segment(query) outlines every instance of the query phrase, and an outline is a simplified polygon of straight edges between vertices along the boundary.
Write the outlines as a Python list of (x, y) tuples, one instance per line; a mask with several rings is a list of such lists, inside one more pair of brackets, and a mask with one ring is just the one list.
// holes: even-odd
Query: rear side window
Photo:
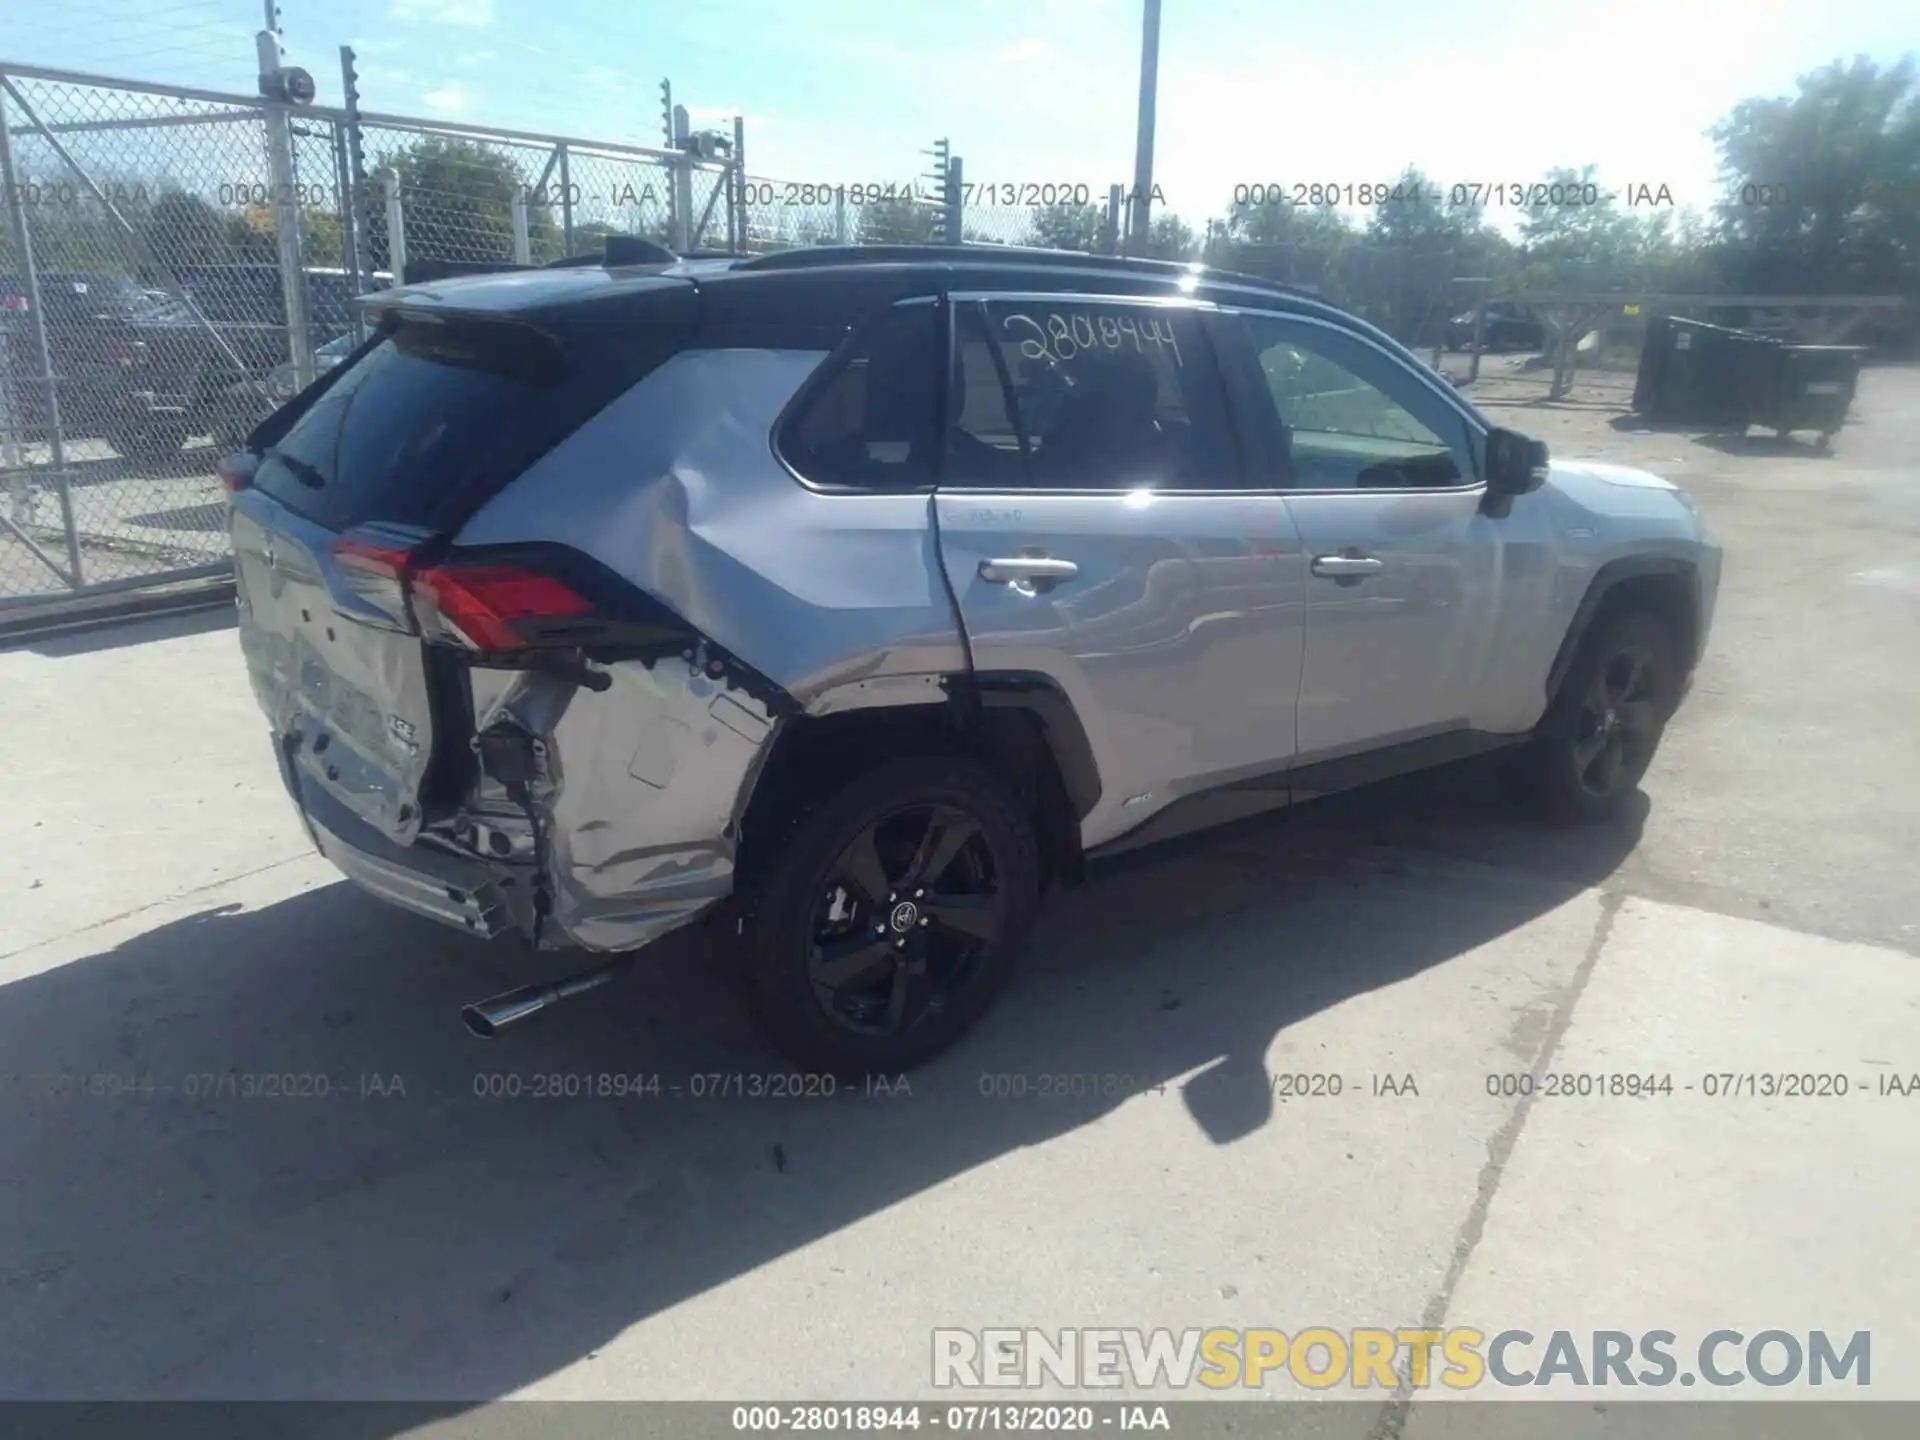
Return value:
[(275, 440), (270, 420), (261, 435), (270, 439), (254, 485), (298, 513), (340, 531), (371, 520), (441, 530), (451, 527), (673, 352), (671, 336), (650, 337), (635, 327), (584, 328), (561, 337), (517, 323), (452, 318), (437, 325), (404, 320), (329, 383)]
[(935, 308), (930, 302), (897, 305), (862, 331), (832, 371), (806, 397), (779, 436), (780, 454), (799, 475), (816, 484), (878, 490), (925, 487), (933, 484), (933, 453), (939, 441)]
[(992, 488), (1015, 484), (1052, 489), (1097, 490), (1233, 488), (1238, 482), (1238, 464), (1211, 349), (1195, 312), (1179, 307), (1064, 297), (1029, 301), (992, 301), (959, 319), (955, 382), (960, 401), (942, 486)]

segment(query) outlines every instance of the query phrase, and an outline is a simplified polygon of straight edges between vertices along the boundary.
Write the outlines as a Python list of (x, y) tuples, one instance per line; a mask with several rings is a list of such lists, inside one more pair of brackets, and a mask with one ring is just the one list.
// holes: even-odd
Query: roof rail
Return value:
[(1310, 293), (1301, 287), (1264, 277), (1213, 268), (1202, 263), (1141, 257), (1121, 257), (1036, 247), (989, 244), (880, 244), (797, 247), (756, 256), (734, 267), (738, 271), (801, 269), (867, 263), (963, 263), (996, 262), (1058, 265), (1064, 267), (1122, 271), (1164, 276), (1203, 275), (1210, 280), (1244, 284), (1296, 294)]
[(693, 249), (678, 254), (656, 242), (640, 237), (616, 234), (603, 237), (604, 245), (600, 252), (580, 252), (545, 264), (542, 268), (562, 268), (604, 266), (670, 265), (685, 260), (745, 259), (745, 252), (722, 249)]

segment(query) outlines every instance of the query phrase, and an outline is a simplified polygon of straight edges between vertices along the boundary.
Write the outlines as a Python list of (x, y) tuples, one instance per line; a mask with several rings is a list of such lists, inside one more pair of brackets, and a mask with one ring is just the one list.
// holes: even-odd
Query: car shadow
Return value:
[(66, 658), (143, 645), (149, 642), (237, 629), (237, 614), (232, 601), (231, 583), (203, 601), (201, 596), (181, 597), (182, 609), (151, 615), (129, 614), (108, 605), (95, 623), (79, 612), (72, 615), (73, 623), (86, 627), (66, 633), (10, 641), (0, 629), (0, 650), (20, 648), (45, 658)]
[(1830, 445), (1822, 445), (1813, 438), (1800, 439), (1794, 436), (1754, 435), (1727, 432), (1697, 435), (1693, 438), (1695, 443), (1731, 456), (1793, 458), (1813, 460), (1831, 460), (1835, 453)]
[(1693, 443), (1735, 457), (1781, 457), (1815, 459), (1831, 459), (1834, 451), (1811, 438), (1799, 439), (1791, 434), (1783, 437), (1772, 434), (1756, 435), (1743, 430), (1702, 430), (1700, 422), (1665, 420), (1636, 413), (1617, 415), (1607, 423), (1619, 433), (1684, 435)]
[[(890, 1094), (842, 1083), (831, 1098), (741, 1098), (729, 1076), (786, 1074), (697, 940), (674, 937), (599, 1000), (566, 1005), (489, 1044), (470, 1038), (454, 1016), (460, 1003), (578, 961), (477, 944), (334, 883), (251, 910), (220, 904), (6, 985), (0, 995), (8, 1183), (0, 1188), (0, 1332), (8, 1398), (417, 1399), (451, 1411), (523, 1388), (588, 1357), (631, 1326), (971, 1170), (1094, 1123), (1144, 1087), (1165, 1086), (1216, 1145), (1257, 1134), (1275, 1114), (1264, 1059), (1276, 1038), (1308, 1016), (1447, 962), (1534, 919), (1613, 871), (1638, 840), (1638, 823), (1547, 836), (1498, 809), (1485, 767), (1465, 766), (1129, 856), (1048, 899), (1027, 968), (980, 1030)], [(1044, 1073), (1131, 1078), (1064, 1099), (1014, 1095), (995, 1077)], [(1534, 881), (1482, 864), (1425, 869), (1426, 855), (1493, 862), (1524, 855)], [(336, 1414), (333, 1434), (391, 1434), (391, 1416)], [(629, 1098), (573, 1094), (567, 1077), (625, 1077)]]
[(228, 523), (228, 509), (225, 500), (196, 504), (191, 504), (129, 516), (120, 522), (124, 525), (166, 530), (213, 532), (224, 531)]

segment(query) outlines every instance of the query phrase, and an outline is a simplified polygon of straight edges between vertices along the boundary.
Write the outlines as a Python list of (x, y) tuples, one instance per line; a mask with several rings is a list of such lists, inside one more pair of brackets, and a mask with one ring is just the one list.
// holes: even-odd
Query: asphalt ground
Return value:
[[(1624, 1433), (1637, 1400), (1920, 1399), (1920, 1288), (1912, 1255), (1920, 1174), (1920, 1042), (1920, 664), (1920, 370), (1874, 369), (1833, 448), (1634, 429), (1604, 376), (1550, 407), (1535, 380), (1491, 368), (1478, 393), (1495, 417), (1575, 453), (1649, 466), (1689, 486), (1727, 551), (1710, 653), (1632, 812), (1618, 827), (1551, 833), (1514, 819), (1474, 765), (1378, 788), (1131, 860), (1049, 900), (1029, 965), (977, 1035), (891, 1093), (743, 1099), (726, 1078), (784, 1071), (694, 942), (665, 944), (627, 981), (484, 1044), (460, 1028), (459, 1004), (567, 963), (484, 945), (363, 898), (312, 853), (280, 788), (227, 615), (171, 617), (0, 653), (0, 1398), (423, 1399), (455, 1423), (511, 1434), (510, 1399), (956, 1399), (931, 1383), (935, 1327), (1458, 1327), (1531, 1333), (1672, 1330), (1684, 1375), (1712, 1330), (1871, 1333), (1871, 1382), (1587, 1387), (1479, 1385), (1465, 1399), (1560, 1399), (1529, 1434)], [(1229, 1395), (1334, 1398), (1351, 1434), (1441, 1434), (1457, 1394), (1310, 1389), (1283, 1373)], [(657, 1094), (534, 1099), (540, 1076), (655, 1076)], [(1654, 1094), (1545, 1094), (1552, 1075), (1668, 1077)], [(1762, 1433), (1746, 1407), (1725, 1418), (1684, 1433)], [(295, 1076), (301, 1096), (242, 1093), (259, 1075)], [(1817, 1077), (1812, 1095), (1781, 1094), (1780, 1075)], [(1810, 1419), (1765, 1433), (1841, 1433)]]

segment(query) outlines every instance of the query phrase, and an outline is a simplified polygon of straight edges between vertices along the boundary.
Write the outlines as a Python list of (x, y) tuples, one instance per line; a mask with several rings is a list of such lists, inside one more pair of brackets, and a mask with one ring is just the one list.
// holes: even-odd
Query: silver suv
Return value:
[(1640, 780), (1705, 645), (1721, 558), (1685, 493), (1649, 473), (1548, 460), (1544, 445), (1495, 426), (1400, 345), (1352, 316), (1264, 281), (1182, 265), (967, 247), (833, 249), (624, 267), (577, 266), (412, 286), (378, 296), (370, 340), (261, 426), (227, 467), (244, 653), (292, 795), (323, 854), (377, 896), (469, 931), (614, 955), (590, 971), (469, 1006), (466, 1022), (482, 1035), (613, 976), (638, 946), (704, 919), (737, 961), (758, 1014), (797, 1063), (835, 1073), (898, 1070), (931, 1056), (977, 1021), (1006, 982), (1044, 886), (1120, 849), (1503, 746), (1519, 796), (1560, 822), (1605, 816)]

